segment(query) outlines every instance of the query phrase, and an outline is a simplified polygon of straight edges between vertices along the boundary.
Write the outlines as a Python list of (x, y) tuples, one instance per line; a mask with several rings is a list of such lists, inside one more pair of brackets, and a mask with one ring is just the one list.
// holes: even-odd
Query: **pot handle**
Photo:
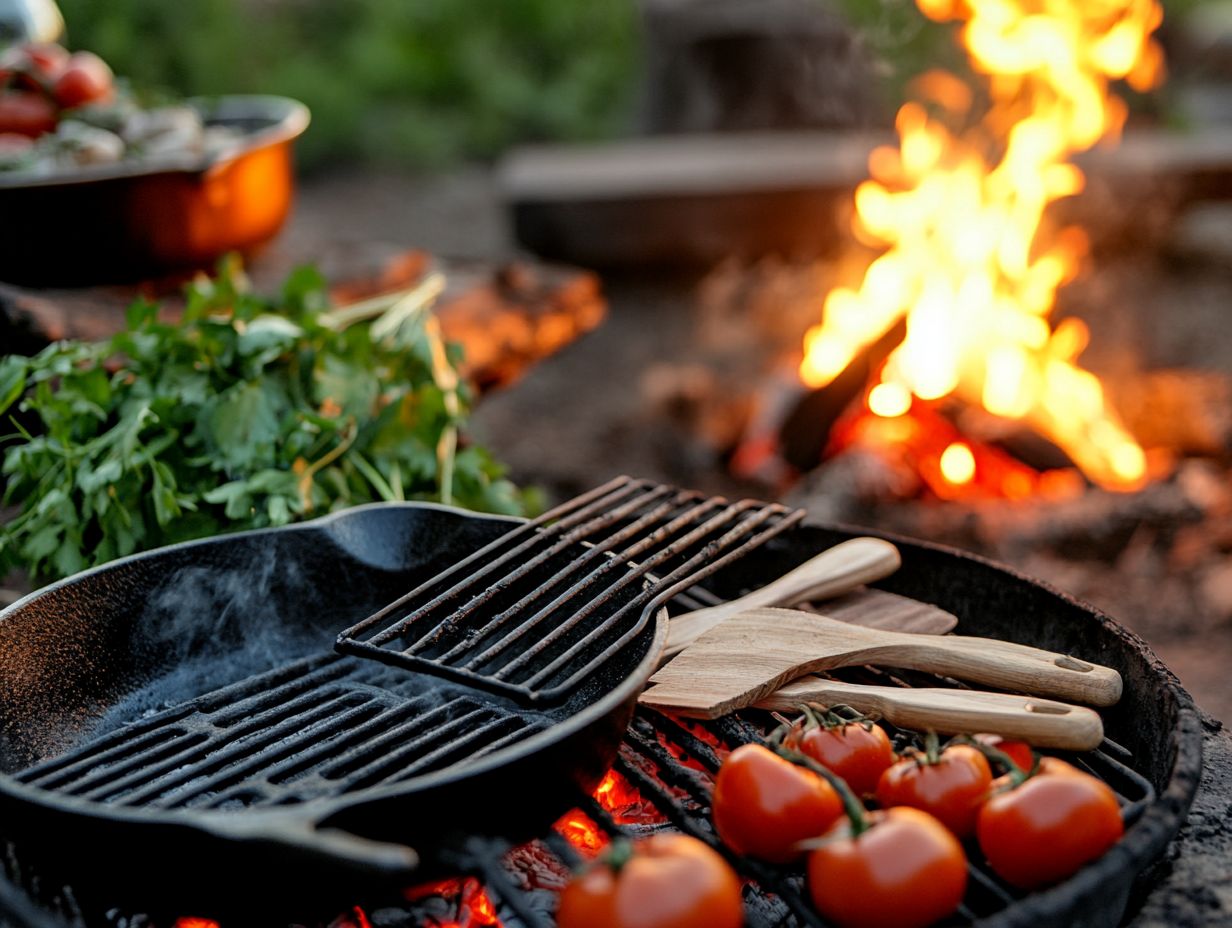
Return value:
[(245, 843), (259, 851), (268, 848), (270, 852), (302, 861), (305, 865), (322, 864), (332, 869), (342, 868), (366, 875), (396, 879), (408, 876), (419, 868), (420, 858), (415, 850), (405, 845), (368, 839), (336, 827), (319, 827), (318, 821), (297, 816), (229, 816), (223, 821), (210, 822), (210, 829), (228, 839)]

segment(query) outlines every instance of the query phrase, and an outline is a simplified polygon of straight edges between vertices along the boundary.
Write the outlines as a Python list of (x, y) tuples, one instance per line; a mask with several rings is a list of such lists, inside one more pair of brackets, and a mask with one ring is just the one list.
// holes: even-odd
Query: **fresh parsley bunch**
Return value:
[(4, 444), (5, 501), (20, 510), (0, 531), (0, 575), (19, 566), (41, 580), (53, 579), (139, 550), (227, 531), (276, 525), (375, 500), (429, 499), (486, 511), (519, 514), (527, 502), (485, 450), (457, 443), (469, 399), (455, 374), (456, 353), (442, 343), (436, 321), (424, 308), (431, 296), (430, 284), (390, 306), (330, 309), (322, 278), (309, 268), (291, 275), (277, 300), (252, 295), (236, 262), (224, 262), (216, 278), (191, 284), (182, 322), (159, 322), (156, 305), (140, 301), (128, 309), (126, 329), (104, 343), (59, 342), (32, 358), (10, 356), (0, 361), (0, 414), (16, 405), (18, 416), (6, 416), (17, 430)]

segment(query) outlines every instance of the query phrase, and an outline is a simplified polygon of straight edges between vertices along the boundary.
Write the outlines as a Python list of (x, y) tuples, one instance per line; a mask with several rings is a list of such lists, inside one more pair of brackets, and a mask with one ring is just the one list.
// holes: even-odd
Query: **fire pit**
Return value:
[[(549, 926), (554, 897), (567, 867), (616, 835), (677, 828), (716, 845), (708, 819), (708, 784), (723, 750), (761, 736), (767, 720), (755, 712), (704, 725), (685, 724), (645, 711), (633, 719), (614, 772), (592, 796), (560, 797), (562, 806), (578, 805), (535, 843), (520, 845), (529, 833), (489, 834), (461, 809), (451, 830), (451, 809), (438, 809), (430, 831), (403, 826), (421, 845), (431, 840), (446, 873), (426, 873), (414, 889), (372, 886), (361, 874), (340, 872), (327, 897), (347, 898), (362, 909), (329, 908), (311, 885), (293, 898), (243, 896), (202, 878), (196, 892), (169, 899), (152, 880), (135, 895), (100, 875), (118, 861), (96, 860), (95, 845), (82, 848), (83, 835), (55, 828), (32, 843), (30, 820), (3, 857), (9, 878), (39, 900), (36, 909), (16, 900), (12, 890), (0, 898), (18, 924), (141, 924), (200, 926), (200, 918), (218, 918), (224, 925), (258, 916), (266, 923), (365, 924), (444, 924)], [(1201, 729), (1192, 702), (1142, 642), (1105, 617), (1030, 580), (973, 557), (926, 545), (901, 543), (904, 567), (881, 587), (947, 608), (959, 617), (961, 630), (1089, 656), (1122, 672), (1127, 696), (1104, 716), (1108, 738), (1100, 750), (1072, 759), (1108, 782), (1122, 798), (1127, 835), (1105, 858), (1059, 887), (1024, 897), (977, 868), (960, 919), (985, 924), (1068, 923), (1079, 915), (1089, 924), (1116, 924), (1139, 872), (1163, 852), (1193, 798), (1201, 765)], [(248, 537), (247, 546), (269, 538), (278, 550), (279, 578), (266, 591), (266, 608), (303, 616), (306, 603), (328, 595), (330, 617), (361, 619), (407, 581), (405, 564), (419, 557), (410, 527), (422, 509), (409, 505), (369, 507), (295, 530), (296, 544), (287, 546), (276, 532)], [(834, 527), (808, 526), (787, 530), (690, 592), (690, 605), (727, 598), (765, 582), (852, 533)], [(823, 924), (803, 900), (799, 874), (736, 858), (736, 867), (751, 881), (745, 895), (750, 925)], [(44, 736), (54, 757), (97, 722), (72, 713)], [(217, 686), (253, 671), (205, 654), (191, 668)], [(908, 685), (939, 682), (924, 675), (858, 671), (852, 679)], [(4, 752), (6, 777), (28, 766), (10, 735)], [(12, 636), (29, 608), (19, 604), (6, 612), (0, 628)], [(170, 831), (159, 851), (175, 862), (175, 835)], [(376, 537), (406, 539), (408, 547), (372, 546)], [(147, 693), (156, 705), (176, 696), (156, 688)], [(85, 628), (104, 627), (97, 615), (77, 619)], [(5, 674), (10, 688), (20, 680), (16, 664)], [(129, 701), (130, 717), (150, 708)], [(500, 790), (500, 802), (512, 801), (515, 790)], [(511, 523), (486, 519), (500, 530)], [(268, 563), (270, 552), (251, 552)], [(133, 921), (142, 911), (150, 921)]]

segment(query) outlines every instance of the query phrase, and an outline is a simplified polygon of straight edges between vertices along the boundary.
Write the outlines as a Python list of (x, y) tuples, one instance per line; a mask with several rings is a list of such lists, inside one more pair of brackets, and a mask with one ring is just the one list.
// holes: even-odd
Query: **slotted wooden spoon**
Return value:
[(860, 712), (881, 718), (899, 727), (947, 734), (992, 732), (1010, 738), (1023, 740), (1036, 747), (1083, 751), (1097, 748), (1103, 739), (1103, 726), (1099, 715), (1091, 709), (1039, 698), (948, 688), (908, 688), (844, 683), (810, 675), (793, 682), (756, 703), (759, 708), (790, 712), (807, 703), (819, 703), (827, 706), (848, 705)]
[(730, 617), (698, 638), (693, 645), (657, 671), (640, 701), (669, 711), (712, 718), (756, 703), (802, 675), (848, 666), (871, 664), (933, 672), (1005, 690), (1098, 705), (1112, 705), (1120, 698), (1122, 683), (1117, 671), (1068, 656), (998, 640), (960, 636), (917, 635), (860, 627), (799, 610), (761, 608)]

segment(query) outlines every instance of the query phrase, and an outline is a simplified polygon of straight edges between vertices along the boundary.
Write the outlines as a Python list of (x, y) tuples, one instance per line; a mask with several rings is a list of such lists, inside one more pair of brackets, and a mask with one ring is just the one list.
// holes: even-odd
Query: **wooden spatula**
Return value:
[(947, 688), (906, 688), (843, 683), (810, 675), (793, 682), (756, 703), (761, 708), (790, 712), (805, 703), (820, 703), (827, 706), (846, 704), (863, 713), (875, 715), (899, 727), (935, 731), (945, 734), (992, 732), (1008, 738), (1021, 739), (1036, 747), (1083, 751), (1097, 748), (1103, 739), (1102, 721), (1097, 713), (1090, 709), (1038, 698)]
[(794, 605), (801, 602), (828, 599), (891, 574), (901, 565), (901, 559), (895, 546), (881, 539), (864, 537), (848, 540), (824, 551), (772, 582), (740, 598), (673, 618), (670, 623), (668, 641), (663, 653), (663, 660), (673, 657), (691, 644), (702, 634), (730, 617), (758, 607)]
[(1114, 670), (1051, 652), (992, 639), (957, 636), (916, 635), (859, 627), (798, 610), (755, 609), (727, 619), (706, 633), (651, 678), (652, 687), (640, 696), (643, 703), (672, 711), (712, 718), (754, 704), (803, 674), (854, 665), (875, 664), (928, 671), (1007, 690), (1098, 705), (1113, 705), (1121, 695), (1121, 678)]
[(954, 630), (959, 619), (952, 613), (933, 605), (881, 590), (863, 587), (838, 598), (826, 601), (814, 608), (809, 606), (799, 607), (806, 611), (817, 612), (837, 621), (865, 627), (918, 634), (944, 635)]

